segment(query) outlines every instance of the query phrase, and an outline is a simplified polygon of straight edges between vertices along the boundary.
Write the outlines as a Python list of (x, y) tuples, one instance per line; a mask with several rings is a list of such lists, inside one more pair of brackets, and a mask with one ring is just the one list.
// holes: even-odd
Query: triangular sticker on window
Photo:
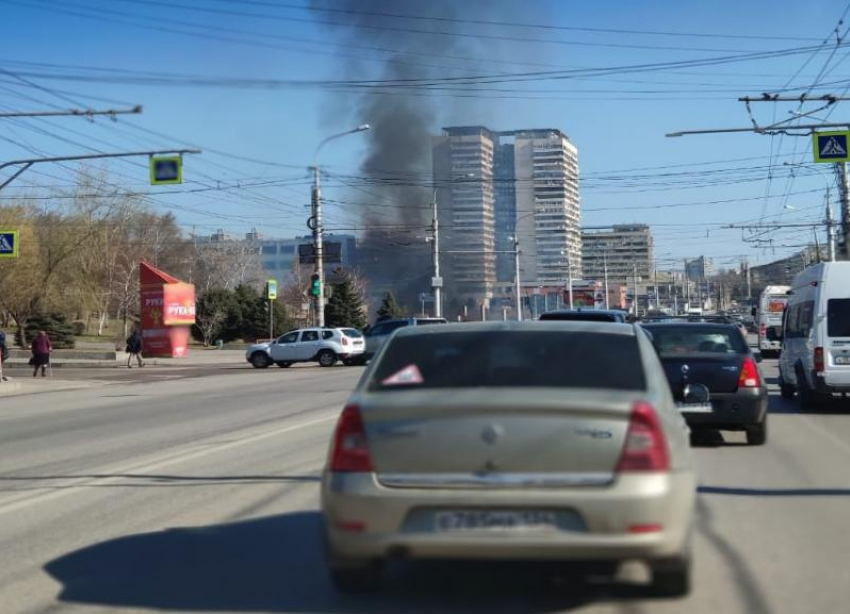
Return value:
[(380, 383), (385, 386), (404, 385), (410, 385), (421, 384), (424, 380), (419, 369), (415, 364), (411, 364), (385, 379)]

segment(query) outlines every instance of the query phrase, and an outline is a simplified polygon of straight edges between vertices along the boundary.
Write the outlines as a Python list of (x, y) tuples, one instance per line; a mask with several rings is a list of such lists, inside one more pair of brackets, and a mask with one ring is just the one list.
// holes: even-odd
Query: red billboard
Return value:
[(195, 323), (195, 290), (193, 285), (184, 283), (170, 275), (142, 261), (140, 265), (140, 322), (142, 330), (144, 354), (148, 356), (171, 357), (186, 357), (191, 323)]

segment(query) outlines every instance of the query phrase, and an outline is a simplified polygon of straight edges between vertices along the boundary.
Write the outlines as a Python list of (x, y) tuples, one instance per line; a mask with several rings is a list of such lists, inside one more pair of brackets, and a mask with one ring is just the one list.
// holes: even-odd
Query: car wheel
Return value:
[(794, 398), (795, 392), (795, 388), (793, 385), (782, 383), (780, 383), (780, 394), (783, 399), (790, 400)]
[(818, 393), (810, 388), (803, 372), (802, 368), (799, 364), (796, 368), (797, 382), (797, 393), (799, 402), (802, 408), (815, 408), (825, 400), (824, 395)]
[(337, 355), (331, 350), (323, 350), (319, 352), (317, 358), (320, 366), (325, 367), (331, 367), (336, 364), (337, 360)]
[(284, 368), (288, 368), (292, 366), (293, 362), (287, 361), (277, 361), (276, 363), (278, 367)]
[(746, 437), (748, 445), (763, 445), (766, 443), (767, 435), (767, 423), (765, 419), (764, 421), (758, 424), (746, 427)]
[(655, 593), (662, 596), (671, 597), (681, 597), (687, 595), (690, 591), (690, 557), (669, 562), (661, 566), (654, 566), (652, 574), (652, 588)]
[(259, 351), (252, 354), (250, 362), (254, 368), (262, 369), (270, 367), (271, 361), (268, 355), (263, 352)]

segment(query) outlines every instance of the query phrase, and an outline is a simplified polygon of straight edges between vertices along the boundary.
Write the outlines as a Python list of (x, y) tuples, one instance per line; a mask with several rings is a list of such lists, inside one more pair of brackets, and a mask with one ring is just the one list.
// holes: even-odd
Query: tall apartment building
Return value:
[(521, 277), (522, 282), (543, 285), (564, 284), (568, 278), (570, 264), (574, 278), (581, 278), (582, 271), (577, 149), (562, 132), (552, 129), (494, 132), (480, 126), (444, 128), (442, 135), (433, 139), (433, 173), (437, 188), (443, 249), (446, 254), (442, 260), (449, 293), (454, 292), (464, 298), (491, 298), (495, 282), (510, 283), (515, 276), (513, 237), (519, 240)]
[(573, 279), (582, 278), (582, 251), (580, 227), (580, 206), (578, 188), (578, 150), (563, 133), (554, 129), (537, 130), (524, 130), (499, 133), (504, 138), (513, 137), (516, 211), (516, 233), (521, 249), (520, 264), (523, 281), (537, 283), (541, 285), (562, 284), (568, 280), (571, 266)]
[(685, 268), (688, 279), (692, 281), (703, 280), (713, 276), (715, 272), (714, 264), (712, 259), (705, 256), (701, 256), (695, 259), (685, 261)]
[(433, 138), (433, 171), (437, 194), (442, 249), (445, 254), (442, 260), (443, 274), (450, 299), (490, 301), (496, 279), (495, 229), (494, 153), (497, 138), (487, 129), (480, 126), (443, 128), (443, 134)]
[(609, 282), (631, 284), (635, 273), (644, 280), (651, 278), (654, 260), (653, 249), (653, 239), (649, 226), (641, 223), (631, 225), (615, 225), (608, 229), (599, 229), (584, 231), (582, 235), (584, 278), (591, 280), (604, 280), (606, 265)]

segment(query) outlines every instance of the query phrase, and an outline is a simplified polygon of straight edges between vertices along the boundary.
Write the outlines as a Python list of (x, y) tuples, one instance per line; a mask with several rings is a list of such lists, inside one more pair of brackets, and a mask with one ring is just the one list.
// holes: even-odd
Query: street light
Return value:
[(520, 253), (518, 237), (515, 235), (507, 237), (513, 244), (514, 249), (513, 249), (515, 261), (515, 296), (517, 308), (517, 321), (522, 321), (523, 318), (522, 313), (521, 292), (520, 269)]
[(318, 277), (318, 292), (316, 296), (316, 323), (318, 327), (324, 327), (325, 323), (324, 307), (325, 287), (323, 264), (323, 230), (320, 183), (319, 156), (321, 149), (329, 142), (347, 135), (366, 131), (370, 129), (369, 124), (363, 124), (353, 129), (327, 137), (315, 148), (313, 169), (314, 179), (312, 193), (312, 214), (307, 226), (312, 229), (315, 260), (315, 273)]
[(568, 293), (569, 309), (574, 309), (573, 298), (573, 286), (572, 269), (572, 265), (571, 258), (567, 250), (561, 250), (560, 254), (562, 257), (566, 255), (567, 266), (568, 274)]

